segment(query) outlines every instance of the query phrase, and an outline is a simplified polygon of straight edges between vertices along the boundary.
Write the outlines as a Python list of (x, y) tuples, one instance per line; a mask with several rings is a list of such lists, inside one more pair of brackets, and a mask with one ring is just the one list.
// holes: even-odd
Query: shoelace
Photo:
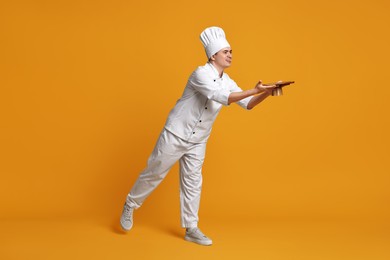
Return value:
[(132, 217), (133, 209), (127, 205), (125, 205), (124, 209), (125, 213), (124, 211), (124, 217), (126, 221), (130, 221)]
[(205, 238), (206, 238), (208, 237), (204, 235), (199, 228), (198, 228), (191, 233), (195, 234), (196, 233)]

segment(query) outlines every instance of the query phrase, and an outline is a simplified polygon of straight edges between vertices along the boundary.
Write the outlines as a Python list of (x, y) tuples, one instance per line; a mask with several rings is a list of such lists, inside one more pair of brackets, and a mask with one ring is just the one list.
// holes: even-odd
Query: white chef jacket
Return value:
[[(218, 72), (214, 66), (208, 61), (204, 66), (199, 66), (190, 76), (181, 98), (177, 101), (175, 106), (170, 112), (165, 125), (166, 129), (187, 142), (198, 143), (206, 143), (211, 132), (212, 126), (219, 112), (223, 105), (227, 106), (230, 93), (243, 91), (225, 72), (220, 78)], [(252, 97), (248, 97), (237, 102), (242, 107), (246, 109), (249, 102)]]

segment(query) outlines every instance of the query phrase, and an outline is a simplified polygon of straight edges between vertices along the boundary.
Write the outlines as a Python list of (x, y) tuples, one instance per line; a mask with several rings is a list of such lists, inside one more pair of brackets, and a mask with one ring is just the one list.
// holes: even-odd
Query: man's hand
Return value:
[[(255, 88), (258, 92), (259, 93), (265, 92), (269, 95), (273, 94), (272, 93), (272, 90), (277, 86), (275, 85), (262, 85), (262, 81), (261, 80), (256, 84)], [(279, 81), (277, 82), (281, 82), (283, 81)]]
[[(271, 95), (272, 94), (272, 90), (277, 86), (275, 85), (262, 85), (262, 84), (261, 80), (256, 84), (255, 88), (239, 92), (231, 92), (228, 98), (228, 104), (239, 101), (247, 97), (252, 96), (253, 96), (249, 102), (247, 106), (248, 109), (251, 109), (258, 104), (267, 97)], [(278, 81), (278, 83), (280, 82), (282, 81)]]

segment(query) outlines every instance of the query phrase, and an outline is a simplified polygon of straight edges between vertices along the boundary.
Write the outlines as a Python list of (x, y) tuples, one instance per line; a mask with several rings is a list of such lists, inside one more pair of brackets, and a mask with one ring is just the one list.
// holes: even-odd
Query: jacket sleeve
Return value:
[(201, 69), (198, 69), (194, 71), (189, 80), (192, 87), (206, 97), (219, 103), (226, 106), (228, 105), (228, 98), (231, 92), (227, 89), (221, 88), (207, 73), (207, 72)]

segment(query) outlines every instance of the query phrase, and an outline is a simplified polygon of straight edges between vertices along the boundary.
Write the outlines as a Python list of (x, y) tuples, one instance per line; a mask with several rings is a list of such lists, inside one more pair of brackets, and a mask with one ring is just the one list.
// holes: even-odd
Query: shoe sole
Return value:
[(200, 245), (208, 246), (212, 245), (212, 241), (209, 242), (203, 241), (196, 239), (186, 236), (184, 238), (186, 241), (193, 242)]

